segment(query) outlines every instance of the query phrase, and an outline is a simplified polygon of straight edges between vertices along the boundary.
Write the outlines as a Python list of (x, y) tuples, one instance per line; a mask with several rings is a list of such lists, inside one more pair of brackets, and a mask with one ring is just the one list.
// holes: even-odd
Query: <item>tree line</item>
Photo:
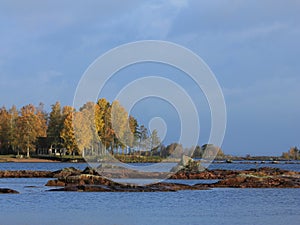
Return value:
[(160, 139), (156, 130), (150, 133), (144, 125), (139, 125), (136, 119), (127, 113), (117, 100), (111, 103), (104, 98), (100, 98), (96, 103), (89, 102), (85, 104), (77, 111), (72, 106), (61, 106), (60, 102), (57, 102), (51, 106), (51, 112), (47, 113), (44, 109), (44, 105), (41, 103), (36, 107), (30, 103), (18, 110), (16, 106), (12, 106), (9, 110), (4, 105), (0, 110), (0, 153), (26, 154), (28, 156), (37, 150), (37, 146), (46, 145), (54, 152), (78, 155), (91, 153), (97, 151), (108, 151), (113, 154), (127, 151), (128, 154), (134, 151), (144, 155), (146, 151), (157, 149), (160, 144)]
[(41, 102), (37, 107), (31, 104), (26, 105), (19, 109), (15, 105), (8, 109), (4, 106), (0, 109), (0, 154), (20, 154), (29, 156), (43, 148), (42, 154), (61, 154), (91, 156), (103, 155), (103, 153), (145, 156), (157, 156), (165, 158), (171, 155), (174, 157), (180, 157), (184, 154), (197, 158), (202, 158), (205, 150), (213, 155), (217, 152), (218, 156), (224, 156), (223, 152), (218, 148), (214, 148), (210, 145), (199, 146), (188, 148), (183, 148), (182, 144), (174, 143), (164, 146), (162, 143), (156, 129), (151, 132), (143, 125), (139, 125), (137, 119), (127, 113), (126, 109), (116, 100), (111, 103), (104, 98), (100, 98), (96, 103), (88, 102), (78, 110), (70, 106), (61, 106), (60, 102), (52, 104), (50, 114), (44, 110), (44, 106)]

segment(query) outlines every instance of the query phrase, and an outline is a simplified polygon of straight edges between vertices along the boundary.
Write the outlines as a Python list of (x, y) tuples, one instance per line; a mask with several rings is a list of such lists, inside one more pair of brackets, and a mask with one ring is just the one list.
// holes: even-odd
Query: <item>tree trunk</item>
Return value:
[(27, 148), (27, 158), (30, 158), (30, 154), (29, 145)]

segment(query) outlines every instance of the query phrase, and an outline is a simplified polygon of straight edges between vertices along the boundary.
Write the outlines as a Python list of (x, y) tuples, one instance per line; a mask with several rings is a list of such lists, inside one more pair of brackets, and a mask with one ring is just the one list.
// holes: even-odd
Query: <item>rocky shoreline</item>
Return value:
[[(82, 171), (71, 167), (56, 171), (32, 171), (28, 170), (14, 171), (0, 171), (0, 178), (55, 178), (47, 182), (46, 186), (56, 187), (48, 191), (73, 191), (96, 192), (154, 192), (161, 191), (159, 192), (186, 190), (206, 190), (212, 188), (300, 188), (300, 172), (291, 171), (275, 168), (265, 167), (257, 169), (241, 170), (214, 170), (192, 171), (194, 170), (184, 168), (174, 174), (169, 176), (169, 179), (184, 180), (188, 179), (199, 180), (198, 184), (192, 185), (182, 184), (166, 181), (143, 186), (132, 184), (122, 184), (118, 183), (99, 175), (96, 171), (90, 168), (87, 168)], [(118, 171), (123, 177), (121, 178), (126, 178), (129, 173), (131, 176), (133, 171)], [(17, 193), (17, 191), (1, 188), (0, 193)], [(200, 180), (217, 180), (217, 182), (205, 184), (200, 183)], [(133, 178), (138, 174), (137, 178), (143, 175), (145, 179), (145, 174), (139, 172), (135, 172)], [(157, 177), (163, 173), (156, 173)], [(151, 177), (156, 176), (151, 173)]]

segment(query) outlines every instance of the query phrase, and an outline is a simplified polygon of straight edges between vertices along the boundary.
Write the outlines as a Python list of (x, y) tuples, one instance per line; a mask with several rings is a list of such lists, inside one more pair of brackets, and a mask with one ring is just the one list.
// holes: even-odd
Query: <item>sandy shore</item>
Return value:
[(9, 162), (13, 162), (17, 163), (19, 162), (23, 163), (21, 162), (36, 163), (45, 163), (60, 162), (58, 161), (44, 159), (32, 158), (17, 158), (5, 157), (1, 157), (0, 159), (0, 163), (3, 162), (1, 163)]

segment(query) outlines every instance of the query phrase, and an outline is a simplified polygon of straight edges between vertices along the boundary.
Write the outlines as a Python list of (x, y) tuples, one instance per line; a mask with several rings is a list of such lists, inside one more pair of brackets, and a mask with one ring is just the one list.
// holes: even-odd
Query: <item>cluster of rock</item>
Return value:
[[(66, 168), (55, 172), (47, 171), (0, 171), (0, 178), (29, 178), (33, 177), (52, 178), (56, 178), (47, 182), (46, 186), (57, 187), (49, 191), (80, 191), (113, 192), (145, 192), (189, 190), (200, 190), (212, 188), (221, 188), (225, 187), (240, 188), (300, 188), (300, 172), (283, 170), (276, 168), (262, 167), (264, 168), (245, 170), (209, 170), (201, 168), (197, 162), (188, 160), (180, 164), (179, 171), (168, 177), (171, 179), (203, 179), (207, 180), (216, 179), (216, 183), (189, 185), (176, 183), (164, 182), (141, 186), (130, 184), (123, 184), (117, 183), (98, 174), (95, 170), (88, 168), (82, 171), (74, 168)], [(147, 173), (143, 173), (139, 171), (134, 171), (133, 170), (117, 170), (113, 173), (120, 173), (118, 177), (126, 178), (130, 175), (137, 178), (147, 178)], [(0, 189), (0, 193), (17, 193), (12, 190), (6, 189)], [(161, 173), (150, 174), (150, 178), (156, 175), (159, 177)]]
[(120, 184), (100, 176), (93, 170), (88, 168), (83, 171), (75, 170), (62, 171), (58, 172), (53, 176), (58, 179), (54, 180), (50, 180), (47, 184), (47, 186), (63, 186), (59, 189), (54, 189), (51, 191), (101, 191), (110, 192), (119, 191), (130, 192), (134, 191), (138, 192), (143, 191), (166, 191), (189, 190), (201, 190), (211, 188), (233, 187), (236, 188), (300, 188), (300, 173), (292, 171), (282, 170), (275, 168), (264, 167), (264, 168), (246, 170), (242, 171), (218, 170), (206, 170), (196, 173), (197, 172), (180, 171), (169, 178), (174, 179), (215, 179), (220, 180), (216, 183), (204, 184), (189, 185), (174, 183), (164, 182), (143, 186)]
[(208, 170), (204, 169), (203, 171), (188, 170), (185, 168), (172, 175), (169, 179), (207, 179), (205, 180), (214, 179), (219, 180), (218, 182), (210, 184), (199, 184), (195, 186), (215, 188), (229, 187), (240, 188), (300, 188), (300, 173), (295, 171), (282, 170), (278, 168), (263, 167), (261, 168), (245, 170)]
[[(264, 168), (246, 170), (244, 171), (227, 171), (227, 174), (218, 182), (214, 184), (210, 185), (210, 187), (224, 187), (247, 188), (300, 188), (300, 173), (293, 171), (283, 170), (276, 168), (262, 167)], [(219, 171), (213, 171), (220, 175)]]
[(231, 178), (227, 178), (218, 182), (214, 184), (207, 185), (208, 187), (217, 188), (225, 187), (242, 188), (300, 188), (300, 181), (299, 176), (297, 177), (287, 177), (279, 176), (265, 177), (255, 176), (244, 174)]
[(162, 192), (166, 192), (182, 190), (197, 190), (208, 189), (207, 187), (193, 186), (182, 184), (164, 182), (158, 183), (153, 184), (145, 186), (140, 186), (132, 184), (121, 184), (108, 179), (98, 175), (98, 174), (94, 169), (87, 168), (83, 171), (78, 170), (73, 168), (70, 168), (59, 171), (57, 171), (53, 177), (58, 178), (55, 180), (49, 180), (45, 186), (63, 186), (60, 188), (55, 188), (48, 191), (82, 191), (91, 192), (89, 191), (98, 192), (156, 192), (158, 191)]

